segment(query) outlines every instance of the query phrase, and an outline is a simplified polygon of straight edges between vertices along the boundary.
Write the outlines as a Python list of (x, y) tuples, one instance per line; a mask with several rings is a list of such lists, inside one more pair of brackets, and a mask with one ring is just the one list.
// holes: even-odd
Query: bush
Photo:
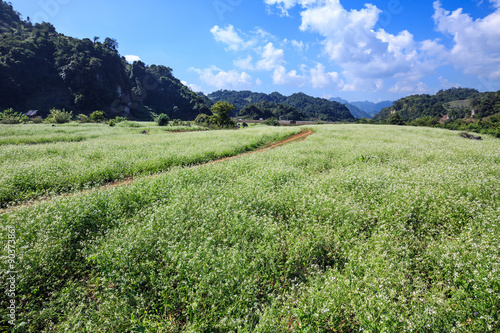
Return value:
[(280, 124), (278, 120), (276, 118), (272, 117), (267, 119), (263, 122), (263, 124), (271, 126), (279, 126)]
[(89, 120), (92, 122), (102, 122), (106, 120), (107, 118), (104, 112), (102, 111), (95, 111), (89, 116)]
[(204, 126), (208, 126), (210, 118), (211, 117), (206, 114), (202, 114), (204, 113), (200, 114), (199, 114), (194, 121), (195, 124), (197, 125)]
[(165, 114), (161, 113), (155, 120), (155, 122), (156, 122), (158, 126), (167, 126), (170, 120), (169, 116)]
[(72, 111), (68, 112), (66, 112), (64, 108), (63, 110), (53, 108), (53, 109), (50, 110), (50, 115), (46, 118), (47, 122), (52, 123), (56, 123), (60, 124), (65, 123), (69, 123), (72, 119)]
[(128, 118), (124, 117), (116, 116), (118, 117), (115, 117), (114, 121), (115, 123), (119, 123), (123, 122), (128, 121)]
[(12, 108), (10, 108), (1, 113), (0, 114), (0, 122), (4, 124), (17, 124), (24, 123), (28, 122), (29, 118), (23, 114), (15, 112)]
[(89, 117), (86, 115), (82, 114), (78, 114), (77, 117), (76, 116), (78, 122), (83, 123), (88, 123), (89, 121)]
[(41, 116), (38, 116), (32, 119), (32, 123), (37, 124), (39, 124), (43, 123), (43, 120)]

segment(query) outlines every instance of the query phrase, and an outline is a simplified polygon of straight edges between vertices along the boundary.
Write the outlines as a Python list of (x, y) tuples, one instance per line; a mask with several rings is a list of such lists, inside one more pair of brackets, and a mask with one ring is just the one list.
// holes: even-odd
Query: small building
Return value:
[(25, 114), (28, 118), (32, 119), (36, 117), (40, 116), (38, 112), (38, 110), (31, 110), (25, 113)]

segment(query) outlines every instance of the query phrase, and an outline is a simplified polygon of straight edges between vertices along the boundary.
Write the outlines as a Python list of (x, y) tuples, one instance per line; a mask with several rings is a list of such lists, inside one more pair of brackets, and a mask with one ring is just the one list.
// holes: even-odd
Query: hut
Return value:
[(40, 116), (38, 112), (38, 110), (31, 110), (25, 113), (25, 114), (28, 118), (32, 119), (36, 117)]

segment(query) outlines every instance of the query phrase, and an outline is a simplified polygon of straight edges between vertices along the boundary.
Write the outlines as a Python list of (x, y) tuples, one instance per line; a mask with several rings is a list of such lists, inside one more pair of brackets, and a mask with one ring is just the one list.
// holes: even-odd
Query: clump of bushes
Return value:
[(91, 113), (89, 117), (89, 121), (92, 122), (98, 123), (103, 122), (107, 120), (107, 118), (104, 112), (99, 110)]
[(64, 109), (61, 110), (59, 109), (54, 108), (50, 110), (50, 114), (49, 115), (46, 119), (47, 122), (52, 123), (62, 124), (63, 123), (68, 123), (72, 120), (73, 114), (72, 110), (68, 112)]
[(236, 128), (237, 124), (230, 116), (232, 112), (237, 109), (233, 105), (227, 102), (223, 101), (219, 101), (211, 108), (213, 115), (211, 116), (204, 114), (199, 114), (195, 120), (194, 123), (198, 125), (212, 128), (217, 129), (227, 129)]
[(1, 113), (0, 114), (0, 122), (3, 124), (16, 124), (25, 123), (29, 121), (29, 118), (23, 114), (15, 112), (12, 108), (8, 108), (10, 109), (5, 110)]
[(166, 126), (169, 124), (170, 118), (168, 115), (163, 113), (159, 115), (153, 112), (150, 112), (151, 117), (155, 123), (159, 126)]
[(113, 119), (108, 122), (110, 123), (108, 123), (110, 127), (114, 127), (116, 124), (127, 121), (129, 120), (125, 117), (122, 117), (118, 116)]
[(89, 121), (89, 117), (87, 115), (83, 114), (78, 114), (76, 118), (79, 123), (88, 123)]
[(167, 126), (169, 124), (170, 118), (168, 115), (162, 113), (156, 118), (156, 122), (158, 126)]
[(278, 120), (274, 117), (271, 117), (269, 118), (264, 121), (263, 120), (263, 124), (270, 126), (279, 126), (280, 124)]

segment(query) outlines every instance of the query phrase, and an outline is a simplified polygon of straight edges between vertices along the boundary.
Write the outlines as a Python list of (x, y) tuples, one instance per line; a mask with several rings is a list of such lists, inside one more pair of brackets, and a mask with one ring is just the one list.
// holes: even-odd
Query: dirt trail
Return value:
[[(91, 191), (99, 191), (117, 187), (129, 185), (135, 181), (135, 177), (130, 177), (119, 180), (97, 187), (87, 190), (62, 194), (59, 196), (55, 196), (40, 198), (29, 202), (11, 206), (0, 210), (0, 213), (6, 213), (16, 208), (24, 207), (28, 207), (34, 204), (34, 203), (48, 201), (54, 198), (64, 196), (68, 197), (74, 195), (85, 193)], [(189, 168), (198, 168), (204, 166), (222, 162), (228, 160), (240, 158), (240, 157), (261, 152), (295, 141), (303, 140), (313, 133), (313, 131), (309, 129), (303, 129), (301, 133), (296, 134), (287, 139), (271, 144), (253, 151), (248, 152), (233, 156), (222, 158), (199, 164), (188, 167)], [(160, 172), (150, 176), (151, 178), (163, 175), (166, 172)]]

